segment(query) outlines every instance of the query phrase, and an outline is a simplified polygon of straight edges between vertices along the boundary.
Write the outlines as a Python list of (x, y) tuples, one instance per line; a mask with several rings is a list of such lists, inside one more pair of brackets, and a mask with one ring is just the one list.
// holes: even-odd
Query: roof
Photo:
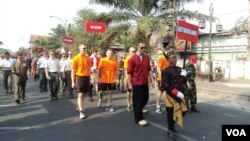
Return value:
[(42, 35), (32, 35), (31, 34), (29, 43), (33, 43), (40, 38), (48, 38), (48, 36)]

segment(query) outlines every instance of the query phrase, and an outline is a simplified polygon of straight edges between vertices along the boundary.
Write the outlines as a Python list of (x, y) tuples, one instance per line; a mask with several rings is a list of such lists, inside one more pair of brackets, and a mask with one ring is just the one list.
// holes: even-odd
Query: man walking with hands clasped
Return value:
[[(148, 83), (149, 85), (149, 78), (151, 82), (151, 84), (153, 79), (151, 73), (151, 69), (149, 56), (147, 56), (144, 52), (145, 48), (146, 50), (145, 43), (139, 43), (137, 47), (137, 52), (130, 59), (128, 63), (127, 73), (128, 77), (128, 88), (130, 92), (132, 89), (132, 100), (133, 104), (134, 116), (135, 123), (141, 126), (146, 126), (147, 122), (144, 118), (143, 113), (143, 109), (147, 103), (149, 98), (149, 88)], [(148, 77), (151, 76), (150, 78)]]

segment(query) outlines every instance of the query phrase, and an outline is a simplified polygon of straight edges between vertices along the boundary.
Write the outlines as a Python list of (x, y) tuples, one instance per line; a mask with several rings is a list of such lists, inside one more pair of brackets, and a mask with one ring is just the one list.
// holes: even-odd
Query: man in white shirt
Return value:
[(49, 87), (50, 97), (49, 97), (52, 102), (53, 99), (57, 100), (58, 98), (57, 94), (58, 94), (59, 87), (60, 83), (59, 76), (60, 69), (59, 60), (55, 58), (55, 53), (54, 51), (50, 51), (50, 58), (46, 61), (45, 70), (46, 78), (48, 79)]
[(15, 60), (14, 60), (10, 58), (10, 54), (11, 53), (7, 52), (5, 54), (5, 59), (1, 60), (0, 65), (0, 67), (3, 73), (4, 89), (6, 94), (8, 93), (11, 86), (8, 85), (8, 80), (10, 76), (12, 80), (12, 78), (11, 74), (13, 63), (14, 65)]
[(67, 86), (69, 93), (69, 95), (72, 99), (73, 97), (73, 90), (72, 85), (71, 74), (71, 70), (72, 62), (73, 54), (72, 52), (68, 52), (68, 58), (66, 59), (65, 68), (64, 66), (65, 71), (64, 69), (65, 73), (65, 77), (67, 81)]
[(45, 68), (46, 62), (48, 59), (48, 54), (47, 52), (43, 52), (43, 56), (42, 57), (38, 59), (37, 64), (39, 76), (40, 82), (39, 86), (40, 88), (40, 92), (47, 91), (47, 82), (45, 72)]
[(66, 78), (65, 74), (66, 76), (65, 72), (66, 58), (67, 60), (66, 55), (66, 53), (62, 53), (61, 55), (61, 59), (59, 63), (60, 65), (60, 85), (61, 83), (60, 88), (60, 92), (63, 94), (65, 91), (67, 86), (67, 82)]

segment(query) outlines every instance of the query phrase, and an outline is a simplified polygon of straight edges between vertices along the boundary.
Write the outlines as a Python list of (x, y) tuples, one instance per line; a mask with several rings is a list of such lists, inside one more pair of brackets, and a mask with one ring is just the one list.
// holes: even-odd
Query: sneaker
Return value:
[(104, 109), (107, 111), (114, 112), (115, 111), (114, 108), (110, 107), (112, 106), (108, 106)]
[(161, 107), (157, 108), (156, 109), (156, 113), (162, 114), (163, 112), (161, 108)]
[(141, 126), (146, 126), (148, 124), (146, 120), (141, 120), (137, 123)]
[(127, 110), (128, 112), (132, 112), (133, 111), (133, 107), (131, 106), (127, 106)]
[(97, 105), (100, 109), (102, 105), (102, 100), (101, 101), (99, 98), (98, 103)]
[(143, 108), (142, 112), (145, 113), (149, 112), (148, 111), (147, 109)]
[(82, 119), (86, 118), (85, 113), (84, 112), (80, 112), (80, 119)]

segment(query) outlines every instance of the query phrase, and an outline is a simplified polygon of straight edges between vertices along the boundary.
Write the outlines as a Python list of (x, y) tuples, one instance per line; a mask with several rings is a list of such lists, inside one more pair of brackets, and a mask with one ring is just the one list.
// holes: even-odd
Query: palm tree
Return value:
[(66, 33), (64, 27), (60, 24), (58, 24), (56, 28), (52, 28), (51, 31), (52, 29), (52, 33), (49, 33), (50, 37), (49, 35), (48, 42), (48, 48), (51, 49), (55, 50), (62, 46), (61, 39), (61, 37), (66, 35)]
[(33, 48), (32, 53), (34, 53), (36, 49), (36, 48), (40, 47), (46, 49), (44, 50), (48, 49), (48, 39), (44, 37), (41, 37), (36, 40), (35, 41), (35, 46), (37, 47)]
[[(104, 14), (106, 15), (104, 20), (108, 25), (114, 27), (114, 28), (111, 28), (114, 35), (118, 33), (115, 29), (114, 25), (122, 25), (120, 24), (126, 25), (132, 29), (133, 37), (135, 43), (141, 42), (145, 42), (149, 47), (149, 43), (152, 33), (156, 33), (160, 35), (160, 37), (166, 36), (166, 32), (170, 24), (171, 26), (172, 19), (168, 18), (170, 16), (178, 17), (179, 13), (183, 13), (189, 18), (199, 18), (204, 15), (195, 12), (187, 11), (186, 9), (185, 14), (184, 10), (179, 8), (186, 2), (190, 2), (193, 0), (123, 0), (119, 1), (115, 0), (90, 0), (90, 3), (100, 4), (115, 9), (110, 12)], [(122, 29), (119, 29), (119, 33), (123, 31)], [(105, 41), (109, 38), (105, 36)], [(125, 31), (129, 28), (124, 28)]]

